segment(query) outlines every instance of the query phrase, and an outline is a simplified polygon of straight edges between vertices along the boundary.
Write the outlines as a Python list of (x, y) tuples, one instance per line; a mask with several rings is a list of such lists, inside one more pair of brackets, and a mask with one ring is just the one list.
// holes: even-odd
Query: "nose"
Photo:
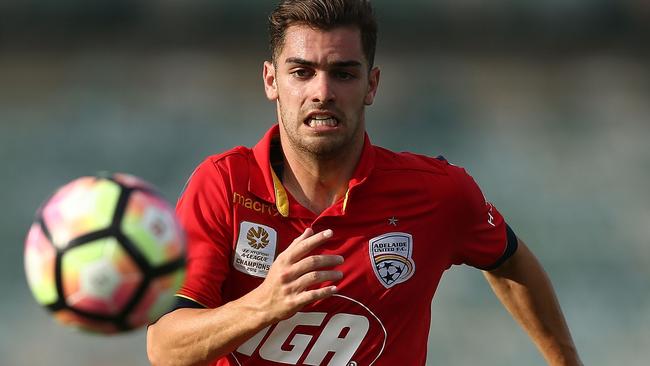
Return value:
[(330, 77), (327, 72), (321, 72), (312, 80), (313, 84), (312, 98), (312, 102), (317, 103), (327, 103), (333, 101), (335, 97), (333, 81)]

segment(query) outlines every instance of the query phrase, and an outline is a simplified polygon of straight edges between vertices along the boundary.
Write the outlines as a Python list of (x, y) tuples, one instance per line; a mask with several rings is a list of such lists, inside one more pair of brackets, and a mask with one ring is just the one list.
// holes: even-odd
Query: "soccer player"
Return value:
[(277, 105), (277, 122), (253, 149), (241, 147), (208, 158), (194, 171), (176, 209), (188, 236), (187, 280), (178, 294), (178, 307), (148, 328), (147, 353), (153, 365), (303, 365), (360, 366), (425, 365), (431, 301), (443, 271), (455, 264), (468, 264), (482, 270), (498, 297), (516, 318), (551, 365), (577, 365), (581, 364), (550, 282), (535, 257), (507, 225), (497, 209), (485, 200), (476, 183), (464, 170), (442, 159), (407, 153), (397, 153), (372, 145), (365, 131), (364, 107), (373, 103), (381, 72), (373, 63), (376, 39), (376, 23), (368, 0), (284, 0), (269, 17), (272, 59), (264, 63), (263, 80), (267, 97)]

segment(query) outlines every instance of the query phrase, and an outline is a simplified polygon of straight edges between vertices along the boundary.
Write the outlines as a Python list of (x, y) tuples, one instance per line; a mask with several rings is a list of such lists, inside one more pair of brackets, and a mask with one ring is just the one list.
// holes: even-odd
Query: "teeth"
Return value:
[(318, 120), (324, 120), (329, 118), (333, 118), (331, 116), (325, 115), (313, 115), (312, 118)]
[(316, 116), (309, 120), (309, 126), (312, 127), (319, 127), (323, 126), (330, 127), (334, 127), (338, 124), (337, 123), (336, 119), (331, 117), (326, 117)]

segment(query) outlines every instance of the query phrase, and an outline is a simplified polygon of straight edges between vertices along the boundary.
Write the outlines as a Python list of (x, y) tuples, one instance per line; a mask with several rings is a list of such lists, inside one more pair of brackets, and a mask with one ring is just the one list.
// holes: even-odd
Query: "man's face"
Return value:
[(365, 130), (364, 119), (364, 106), (372, 104), (376, 92), (379, 79), (379, 68), (374, 68), (369, 74), (368, 63), (363, 52), (359, 28), (353, 27), (340, 27), (326, 31), (314, 29), (304, 25), (292, 25), (286, 30), (284, 44), (274, 63), (265, 62), (264, 69), (265, 90), (268, 98), (277, 101), (278, 115), (283, 143), (287, 143), (297, 153), (306, 153), (319, 158), (334, 158), (362, 145)]

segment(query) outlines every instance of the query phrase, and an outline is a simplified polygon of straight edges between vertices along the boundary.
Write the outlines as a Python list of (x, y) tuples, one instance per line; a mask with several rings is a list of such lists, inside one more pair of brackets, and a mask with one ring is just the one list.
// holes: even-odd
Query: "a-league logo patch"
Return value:
[(273, 228), (260, 224), (246, 221), (240, 222), (240, 229), (237, 243), (233, 259), (233, 267), (239, 271), (253, 276), (265, 278), (275, 258), (276, 250), (277, 233)]
[(369, 244), (369, 256), (375, 273), (380, 282), (387, 288), (404, 282), (410, 278), (415, 272), (415, 264), (412, 258), (413, 243), (412, 234), (401, 232), (390, 232), (370, 239)]

